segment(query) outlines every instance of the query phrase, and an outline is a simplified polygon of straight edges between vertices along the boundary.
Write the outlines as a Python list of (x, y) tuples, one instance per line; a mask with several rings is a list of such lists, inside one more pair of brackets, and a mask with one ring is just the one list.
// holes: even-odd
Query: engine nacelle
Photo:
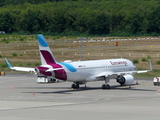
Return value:
[(126, 75), (122, 76), (123, 75), (117, 77), (117, 82), (121, 84), (122, 85), (131, 85), (133, 83), (134, 79), (135, 78), (131, 75)]

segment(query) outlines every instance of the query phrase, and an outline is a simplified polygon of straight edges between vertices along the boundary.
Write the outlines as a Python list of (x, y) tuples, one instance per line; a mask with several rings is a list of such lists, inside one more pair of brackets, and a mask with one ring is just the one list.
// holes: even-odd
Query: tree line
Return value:
[(119, 35), (123, 36), (132, 35), (159, 35), (160, 29), (160, 2), (152, 0), (92, 0), (22, 0), (6, 0), (1, 0), (0, 5), (1, 5), (0, 10), (0, 31), (4, 31), (8, 33), (34, 34), (39, 33), (54, 35), (61, 35), (65, 36), (70, 35)]

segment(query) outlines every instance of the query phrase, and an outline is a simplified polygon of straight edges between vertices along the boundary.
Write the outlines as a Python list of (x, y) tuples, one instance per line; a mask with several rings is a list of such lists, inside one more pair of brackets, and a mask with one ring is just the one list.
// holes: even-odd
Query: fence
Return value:
[(82, 44), (81, 45), (81, 41), (78, 40), (70, 41), (68, 43), (69, 48), (77, 48), (81, 46), (84, 47), (106, 47), (121, 46), (131, 46), (146, 45), (155, 45), (160, 44), (160, 37), (147, 37), (143, 38), (134, 38), (130, 39), (132, 38), (128, 39), (111, 39), (105, 40), (107, 39), (97, 40), (92, 40), (94, 39), (86, 40), (82, 40)]
[[(82, 48), (89, 48), (89, 49), (83, 49), (82, 54), (82, 60), (93, 60), (98, 59), (119, 58), (126, 58), (131, 60), (135, 59), (139, 59), (140, 62), (142, 58), (148, 58), (148, 56), (152, 58), (152, 61), (156, 64), (156, 61), (158, 61), (160, 57), (160, 53), (157, 51), (158, 52), (154, 52), (151, 50), (155, 47), (151, 47), (149, 46), (155, 45), (159, 45), (160, 43), (160, 39), (157, 37), (153, 38), (147, 38), (127, 39), (118, 39), (112, 40), (114, 39), (108, 40), (104, 40), (106, 39), (100, 40), (87, 40), (83, 41)], [(36, 41), (35, 42), (23, 43), (10, 43), (6, 44), (4, 43), (0, 44), (0, 55), (2, 55), (3, 56), (0, 60), (0, 61), (4, 62), (4, 61), (3, 57), (6, 56), (9, 60), (16, 61), (18, 60), (21, 63), (26, 61), (27, 59), (27, 62), (40, 62), (40, 58), (38, 49), (38, 45)], [(49, 42), (48, 43), (58, 61), (62, 62), (69, 59), (75, 61), (81, 60), (80, 59), (80, 41), (70, 40), (64, 40), (58, 41), (59, 40), (55, 41)], [(137, 46), (135, 45), (142, 47), (140, 46), (148, 45), (150, 48), (151, 52), (144, 52), (143, 54), (143, 51), (137, 53), (135, 52), (130, 53), (127, 51), (122, 54), (118, 51), (120, 49), (114, 49), (116, 50), (112, 52), (108, 52), (109, 48), (107, 47), (113, 47), (115, 48), (119, 46), (123, 48), (123, 46)], [(144, 68), (148, 69), (148, 63), (146, 62), (142, 62), (141, 66), (137, 66), (140, 68)], [(18, 57), (13, 57), (12, 53), (17, 53)], [(100, 51), (101, 47), (102, 47), (106, 48), (106, 52), (101, 50)], [(154, 66), (155, 69), (159, 69), (159, 65), (155, 65)], [(96, 49), (94, 47), (100, 47)], [(94, 48), (92, 49), (91, 50), (90, 48)], [(73, 49), (70, 48), (75, 48)]]

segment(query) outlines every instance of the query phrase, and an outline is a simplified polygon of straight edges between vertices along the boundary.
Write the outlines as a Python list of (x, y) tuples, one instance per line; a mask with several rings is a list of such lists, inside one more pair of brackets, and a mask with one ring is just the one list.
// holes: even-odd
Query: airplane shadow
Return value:
[[(38, 89), (36, 90), (43, 89), (41, 90), (46, 89), (52, 89), (53, 91), (53, 89), (56, 91), (47, 92), (49, 91), (45, 92), (38, 92), (34, 91), (35, 93), (46, 94), (71, 94), (75, 92), (88, 91), (98, 90), (102, 90), (102, 88), (100, 87), (82, 87), (84, 86), (80, 87), (79, 89), (72, 89), (69, 87), (17, 87), (17, 89), (35, 89), (33, 90)], [(110, 89), (103, 89), (107, 91), (106, 92), (108, 91), (115, 90), (123, 90), (138, 91), (155, 91), (157, 90), (143, 89), (145, 88), (140, 89), (136, 87), (133, 87), (136, 85), (132, 85), (130, 89), (129, 86), (125, 86), (115, 85), (113, 87), (112, 85)], [(21, 92), (24, 93), (33, 93), (31, 92)]]

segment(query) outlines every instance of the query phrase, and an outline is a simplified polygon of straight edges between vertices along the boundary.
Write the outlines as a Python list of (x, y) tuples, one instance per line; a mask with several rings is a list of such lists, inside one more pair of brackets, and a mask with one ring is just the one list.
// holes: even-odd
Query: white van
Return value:
[(51, 77), (49, 77), (42, 75), (38, 75), (37, 78), (37, 83), (52, 83), (57, 82), (57, 80)]
[(160, 77), (154, 77), (153, 82), (154, 86), (160, 86)]

